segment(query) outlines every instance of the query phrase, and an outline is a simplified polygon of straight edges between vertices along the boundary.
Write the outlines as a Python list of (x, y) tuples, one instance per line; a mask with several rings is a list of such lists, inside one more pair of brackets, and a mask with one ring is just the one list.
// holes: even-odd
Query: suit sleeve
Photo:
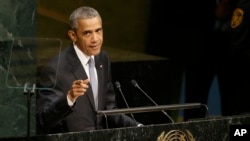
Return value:
[(56, 71), (52, 64), (51, 66), (48, 66), (41, 72), (38, 83), (38, 87), (40, 88), (36, 96), (36, 114), (37, 128), (38, 132), (43, 133), (49, 133), (51, 129), (56, 127), (55, 126), (61, 125), (60, 124), (61, 120), (67, 116), (68, 114), (72, 112), (71, 107), (68, 105), (66, 95), (62, 92), (64, 91), (60, 91), (60, 88), (53, 88), (58, 86), (55, 86), (55, 81)]

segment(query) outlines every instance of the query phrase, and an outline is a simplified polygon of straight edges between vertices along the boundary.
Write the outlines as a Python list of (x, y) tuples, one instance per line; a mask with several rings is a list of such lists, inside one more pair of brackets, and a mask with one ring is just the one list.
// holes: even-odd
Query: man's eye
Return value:
[(97, 32), (102, 32), (102, 29), (98, 29)]
[(86, 35), (91, 34), (89, 32), (85, 32), (82, 34)]

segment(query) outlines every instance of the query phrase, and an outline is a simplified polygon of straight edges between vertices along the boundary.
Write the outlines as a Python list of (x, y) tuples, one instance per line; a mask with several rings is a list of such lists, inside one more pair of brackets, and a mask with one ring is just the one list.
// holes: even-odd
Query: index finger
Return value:
[(81, 81), (84, 83), (87, 84), (90, 82), (89, 79), (86, 79)]
[(84, 81), (82, 80), (77, 80), (72, 83), (76, 84), (80, 84)]

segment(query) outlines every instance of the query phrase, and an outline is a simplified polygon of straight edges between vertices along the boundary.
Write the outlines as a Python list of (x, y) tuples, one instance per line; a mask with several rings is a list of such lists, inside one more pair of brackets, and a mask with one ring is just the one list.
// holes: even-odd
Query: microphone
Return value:
[[(122, 96), (123, 99), (128, 109), (129, 108), (130, 108), (128, 105), (128, 104), (123, 93), (121, 89), (121, 86), (119, 82), (117, 81), (116, 80), (115, 85), (116, 87), (119, 91)], [(136, 121), (133, 114), (131, 112), (130, 114), (134, 121), (135, 120)]]
[[(155, 106), (159, 106), (158, 105), (146, 92), (142, 89), (140, 87), (136, 81), (135, 80), (131, 80), (131, 84), (135, 87), (139, 89)], [(161, 110), (163, 114), (167, 116), (170, 120), (173, 124), (174, 122), (174, 120), (163, 110)]]

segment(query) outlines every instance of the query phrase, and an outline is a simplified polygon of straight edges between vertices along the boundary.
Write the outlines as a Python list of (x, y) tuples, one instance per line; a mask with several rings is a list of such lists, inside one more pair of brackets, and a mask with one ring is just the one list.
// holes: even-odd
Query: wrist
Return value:
[(70, 91), (68, 91), (67, 98), (72, 102), (73, 102), (77, 99), (74, 97), (73, 98), (71, 94)]

